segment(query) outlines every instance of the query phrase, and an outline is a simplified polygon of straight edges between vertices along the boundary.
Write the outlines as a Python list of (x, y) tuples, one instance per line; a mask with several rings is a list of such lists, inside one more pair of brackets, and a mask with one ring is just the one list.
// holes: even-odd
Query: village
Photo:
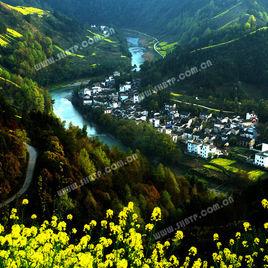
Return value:
[[(115, 88), (116, 79), (120, 77), (120, 73), (116, 71), (104, 81), (95, 84), (82, 90), (79, 95), (85, 105), (95, 108), (101, 108), (105, 114), (110, 114), (115, 117), (124, 119), (135, 120), (138, 124), (141, 122), (147, 122), (160, 132), (170, 136), (174, 143), (181, 143), (185, 144), (185, 153), (205, 159), (209, 159), (228, 155), (232, 145), (250, 149), (253, 156), (245, 161), (263, 168), (268, 168), (268, 145), (260, 142), (258, 139), (257, 127), (258, 117), (254, 112), (248, 112), (245, 116), (233, 115), (220, 115), (207, 112), (202, 112), (198, 115), (191, 114), (191, 112), (179, 110), (176, 104), (166, 104), (164, 108), (160, 111), (148, 111), (141, 107), (141, 99), (139, 90), (141, 82), (138, 78), (119, 85), (119, 89)], [(257, 151), (256, 147), (262, 147)]]

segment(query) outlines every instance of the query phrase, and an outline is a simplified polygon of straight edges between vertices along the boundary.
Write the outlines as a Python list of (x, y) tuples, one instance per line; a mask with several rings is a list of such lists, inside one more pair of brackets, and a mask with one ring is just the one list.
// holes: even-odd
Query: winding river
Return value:
[[(60, 119), (66, 123), (68, 127), (70, 123), (81, 128), (85, 125), (87, 126), (87, 132), (89, 137), (93, 137), (97, 138), (102, 142), (110, 147), (116, 146), (122, 150), (126, 149), (122, 144), (122, 143), (110, 135), (99, 130), (96, 125), (89, 121), (85, 121), (82, 116), (75, 108), (69, 100), (72, 93), (73, 88), (78, 85), (72, 85), (59, 88), (50, 91), (51, 96), (54, 101), (53, 108), (54, 108), (54, 112)], [(140, 66), (143, 64), (144, 60), (143, 56), (145, 49), (139, 45), (139, 38), (133, 37), (127, 37), (128, 44), (129, 46), (129, 50), (132, 56), (132, 65), (135, 70), (138, 71), (140, 70)]]

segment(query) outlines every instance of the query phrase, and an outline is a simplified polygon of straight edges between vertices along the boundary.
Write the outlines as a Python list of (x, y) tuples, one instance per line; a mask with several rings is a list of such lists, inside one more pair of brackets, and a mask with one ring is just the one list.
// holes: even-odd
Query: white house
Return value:
[(102, 91), (102, 87), (98, 86), (94, 86), (93, 88), (92, 86), (92, 90), (93, 94), (96, 94), (101, 92)]
[(116, 109), (117, 108), (119, 107), (119, 103), (117, 102), (113, 102), (112, 104), (112, 108)]
[(90, 96), (91, 96), (92, 91), (90, 90), (92, 89), (86, 88), (84, 90), (84, 96), (87, 96), (85, 95)]
[(268, 144), (264, 143), (262, 145), (262, 150), (255, 154), (255, 158), (254, 163), (255, 165), (260, 166), (266, 168), (268, 168)]
[(187, 144), (187, 151), (190, 153), (195, 154), (201, 157), (206, 159), (211, 158), (217, 156), (221, 154), (221, 152), (216, 146), (199, 142), (193, 141), (188, 141)]
[(160, 127), (160, 119), (154, 119), (154, 127), (156, 128)]
[(256, 121), (258, 118), (258, 116), (253, 112), (249, 113), (246, 113), (246, 120), (250, 120), (251, 121), (255, 119)]
[(268, 151), (268, 144), (264, 143), (262, 143), (262, 152), (264, 152)]
[(254, 164), (258, 166), (265, 167), (263, 168), (268, 168), (268, 151), (264, 152), (260, 152), (255, 155), (255, 157)]
[(170, 129), (165, 129), (165, 134), (170, 135), (171, 137), (172, 133), (172, 130)]
[(136, 93), (133, 98), (133, 103), (135, 104), (140, 102), (139, 97), (138, 93), (137, 95)]
[(104, 113), (107, 114), (111, 114), (112, 113), (112, 109), (110, 108), (108, 108), (104, 110)]
[(197, 156), (200, 152), (200, 150), (201, 144), (197, 142), (192, 141), (188, 141), (187, 144), (187, 151), (190, 153), (197, 154)]
[(130, 82), (126, 82), (126, 84), (124, 85), (120, 85), (120, 86), (119, 92), (123, 92), (121, 93), (128, 92), (130, 90), (131, 90), (132, 87)]
[(171, 137), (173, 142), (176, 143), (178, 142), (178, 135), (174, 134), (172, 134)]

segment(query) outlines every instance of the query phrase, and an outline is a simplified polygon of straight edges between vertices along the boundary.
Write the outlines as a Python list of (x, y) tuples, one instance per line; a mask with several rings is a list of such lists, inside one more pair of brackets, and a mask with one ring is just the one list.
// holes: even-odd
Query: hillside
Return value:
[[(196, 43), (198, 39), (209, 38), (207, 41), (213, 42), (213, 39), (216, 34), (225, 34), (227, 39), (230, 34), (238, 33), (246, 29), (263, 26), (268, 22), (268, 8), (267, 1), (263, 0), (228, 0), (224, 1), (216, 0), (197, 0), (189, 1), (163, 0), (157, 1), (143, 0), (132, 1), (114, 0), (93, 1), (79, 0), (70, 0), (63, 2), (59, 0), (48, 0), (37, 4), (51, 7), (86, 23), (108, 24), (112, 24), (119, 27), (135, 29), (153, 34), (164, 39), (178, 41), (182, 44), (189, 42)], [(23, 3), (23, 1), (13, 0), (8, 1), (12, 3)]]
[[(167, 167), (161, 164), (155, 166), (150, 164), (149, 160), (137, 151), (136, 158), (132, 164), (125, 164), (113, 172), (105, 173), (105, 168), (119, 161), (123, 161), (134, 153), (129, 150), (128, 153), (109, 148), (96, 140), (88, 138), (86, 131), (72, 126), (68, 128), (53, 115), (51, 100), (46, 89), (39, 86), (73, 79), (86, 75), (90, 76), (106, 74), (112, 70), (129, 70), (129, 60), (124, 44), (119, 33), (106, 37), (99, 28), (85, 28), (68, 17), (39, 8), (20, 6), (12, 6), (0, 2), (1, 23), (0, 64), (0, 167), (0, 201), (7, 198), (22, 186), (25, 176), (25, 170), (27, 162), (26, 143), (31, 144), (38, 152), (37, 164), (35, 168), (34, 179), (27, 194), (34, 202), (34, 207), (39, 209), (43, 215), (48, 215), (55, 211), (60, 215), (66, 211), (75, 212), (79, 223), (86, 221), (85, 215), (100, 217), (105, 209), (111, 208), (118, 210), (126, 203), (131, 200), (135, 200), (142, 215), (146, 218), (146, 211), (157, 205), (162, 207), (164, 216), (180, 215), (181, 208), (175, 208), (174, 204), (179, 204), (183, 207), (185, 203), (195, 199), (198, 193), (200, 199), (208, 199), (208, 193), (206, 188), (194, 181), (188, 182), (185, 177), (176, 175)], [(81, 43), (86, 38), (99, 38), (95, 46), (88, 47), (78, 52), (67, 52), (69, 56), (38, 71), (33, 67), (38, 63), (52, 56), (62, 50)], [(158, 143), (177, 150), (171, 140), (162, 134), (158, 136)], [(97, 172), (104, 174), (93, 181), (86, 182), (83, 188), (81, 182)], [(62, 189), (76, 184), (81, 186), (67, 195)]]
[[(108, 267), (127, 268), (192, 267), (196, 268), (219, 267), (246, 267), (251, 268), (268, 267), (268, 216), (261, 207), (268, 209), (267, 191), (268, 192), (266, 144), (261, 154), (248, 148), (254, 142), (257, 150), (268, 137), (268, 5), (267, 0), (45, 0), (7, 0), (0, 4), (0, 267), (52, 267), (83, 268)], [(157, 60), (145, 61), (140, 72), (131, 70), (130, 55), (125, 38), (133, 35), (134, 40), (130, 50), (134, 56), (150, 59), (153, 50), (159, 54)], [(62, 100), (59, 110), (69, 112), (74, 109), (63, 122), (53, 114), (53, 103), (56, 111), (57, 99), (52, 102), (48, 89), (57, 83), (55, 89), (64, 92), (58, 99)], [(125, 146), (121, 149), (101, 143), (98, 137), (118, 139)], [(68, 85), (63, 89), (62, 83), (72, 82), (79, 78), (87, 78), (87, 85), (74, 88)], [(84, 126), (79, 128), (73, 115), (78, 116)], [(255, 154), (264, 160), (253, 164)], [(245, 121), (244, 114), (253, 110), (252, 114)], [(114, 79), (104, 80), (114, 71)], [(241, 145), (245, 138), (250, 138), (249, 143)], [(143, 93), (144, 101), (140, 102), (139, 93)], [(157, 85), (158, 95), (151, 89)], [(210, 113), (201, 113), (204, 109)]]
[[(144, 87), (150, 85), (157, 85), (172, 77), (179, 78), (179, 75), (196, 68), (197, 71), (190, 76), (169, 87), (172, 92), (178, 93), (178, 98), (171, 95), (169, 99), (189, 102), (210, 107), (234, 112), (242, 115), (248, 112), (248, 110), (254, 110), (259, 116), (261, 122), (267, 124), (268, 112), (267, 90), (268, 56), (267, 50), (268, 40), (268, 27), (263, 27), (254, 31), (244, 34), (237, 38), (232, 39), (226, 42), (222, 41), (216, 44), (184, 49), (179, 47), (171, 54), (162, 61), (152, 64), (146, 63), (143, 67), (143, 71), (141, 75), (143, 79)], [(261, 126), (262, 138), (267, 139), (267, 130), (265, 126)], [(202, 69), (201, 65), (209, 61), (211, 64), (209, 68)], [(162, 103), (161, 96), (158, 96), (158, 102)], [(151, 99), (147, 104), (153, 102)], [(183, 108), (191, 109), (189, 106)]]
[[(98, 29), (94, 29), (95, 33), (89, 28), (82, 26), (74, 20), (67, 17), (56, 12), (48, 11), (31, 7), (14, 7), (0, 2), (0, 11), (1, 15), (0, 22), (1, 35), (0, 44), (1, 54), (5, 54), (5, 57), (1, 59), (0, 63), (3, 67), (16, 74), (33, 79), (44, 85), (63, 81), (93, 74), (98, 74), (107, 70), (116, 68), (121, 69), (129, 66), (128, 58), (122, 56), (127, 56), (127, 52), (121, 42), (119, 34), (113, 32), (110, 39), (100, 36), (99, 41), (93, 44), (82, 47), (82, 43), (94, 37), (94, 35), (101, 34)], [(78, 46), (75, 52), (69, 54), (61, 60), (42, 70), (42, 72), (36, 72), (34, 66), (52, 57), (57, 57), (57, 54), (74, 47), (74, 44)], [(109, 57), (103, 57), (104, 53), (108, 53)], [(17, 64), (15, 57), (20, 60)], [(74, 66), (79, 66), (79, 68), (74, 68)]]

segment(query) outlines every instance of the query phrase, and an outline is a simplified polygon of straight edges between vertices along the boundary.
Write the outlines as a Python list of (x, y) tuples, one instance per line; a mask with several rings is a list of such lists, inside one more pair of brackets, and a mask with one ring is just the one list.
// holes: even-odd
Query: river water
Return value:
[[(122, 145), (122, 143), (108, 134), (104, 132), (99, 130), (96, 125), (89, 121), (85, 121), (82, 116), (75, 108), (69, 100), (71, 95), (74, 88), (73, 86), (68, 86), (66, 87), (59, 88), (50, 91), (51, 96), (54, 101), (53, 108), (54, 108), (54, 112), (61, 120), (66, 122), (66, 126), (69, 126), (70, 123), (75, 126), (79, 126), (81, 129), (85, 124), (87, 127), (87, 132), (89, 137), (93, 137), (97, 138), (102, 142), (110, 147), (115, 146), (123, 150), (127, 149)], [(143, 56), (145, 49), (139, 45), (139, 38), (133, 37), (127, 37), (128, 44), (129, 46), (129, 50), (132, 56), (132, 66), (138, 71), (140, 70), (140, 66), (143, 64), (144, 60)]]
[(132, 57), (132, 66), (134, 67), (133, 69), (137, 71), (140, 71), (140, 67), (144, 62), (144, 56), (145, 48), (141, 46), (140, 46), (139, 42), (139, 38), (135, 37), (127, 37), (127, 40), (129, 48), (129, 52), (131, 53)]

